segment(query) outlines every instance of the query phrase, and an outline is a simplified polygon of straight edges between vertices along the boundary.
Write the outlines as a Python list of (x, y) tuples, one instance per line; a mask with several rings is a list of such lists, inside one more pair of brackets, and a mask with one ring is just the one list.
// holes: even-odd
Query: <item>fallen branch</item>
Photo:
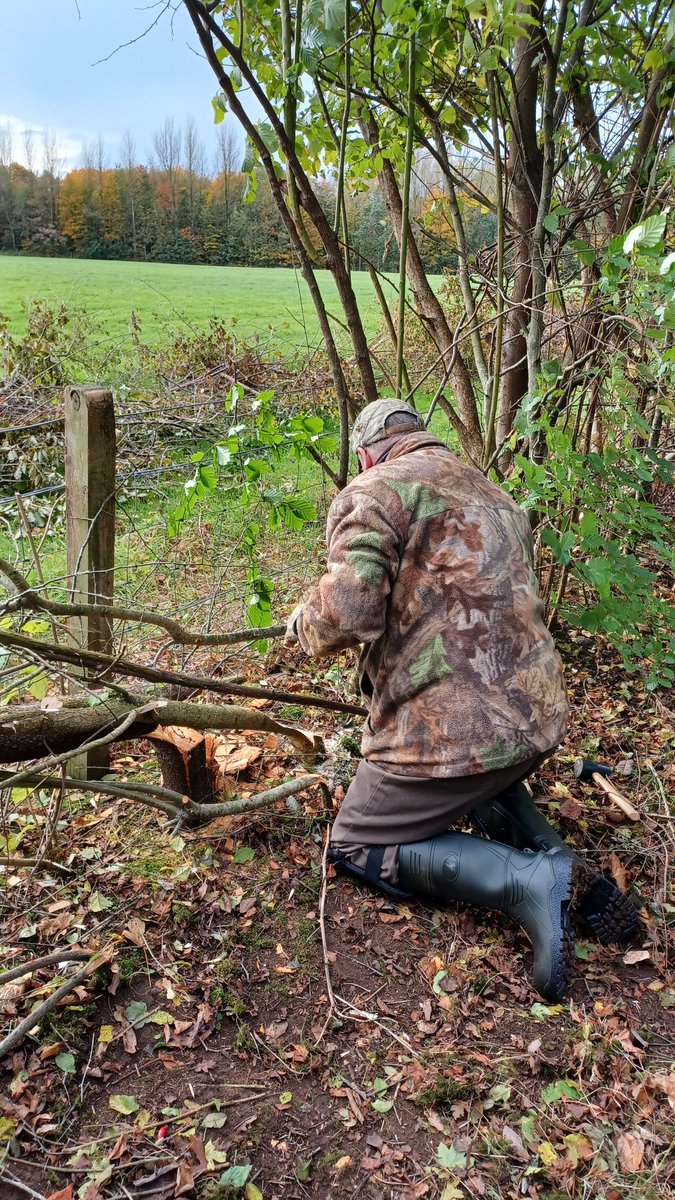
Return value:
[[(52, 872), (66, 878), (71, 878), (75, 873), (72, 869), (44, 858), (37, 858), (16, 856), (0, 857), (0, 867), (12, 867), (20, 869), (32, 869), (38, 867)], [(53, 783), (53, 787), (58, 787), (62, 784), (60, 779), (55, 779)]]
[[(182, 726), (197, 730), (249, 730), (280, 735), (288, 739), (299, 753), (312, 756), (323, 752), (323, 743), (319, 736), (252, 708), (220, 704), (200, 704), (180, 701), (154, 700), (144, 705), (145, 697), (132, 698), (132, 702), (96, 697), (98, 703), (91, 705), (92, 697), (84, 695), (77, 702), (72, 698), (66, 699), (59, 708), (45, 709), (36, 704), (0, 708), (0, 762), (17, 762), (30, 759), (43, 747), (54, 752), (86, 750), (85, 742), (113, 723), (122, 721), (132, 711), (136, 710), (137, 718), (125, 731), (127, 738), (145, 737), (161, 726)], [(33, 766), (30, 774), (44, 773), (44, 769)]]
[(367, 710), (361, 705), (345, 703), (316, 695), (284, 691), (257, 686), (241, 685), (229, 681), (206, 677), (185, 672), (165, 670), (136, 663), (126, 658), (36, 640), (12, 631), (0, 630), (0, 644), (12, 649), (23, 649), (44, 660), (68, 663), (83, 671), (87, 668), (97, 668), (100, 673), (99, 679), (103, 680), (106, 675), (119, 675), (142, 679), (156, 683), (181, 685), (194, 690), (210, 691), (222, 694), (267, 699), (288, 704), (320, 708), (363, 716), (367, 715)]
[(56, 963), (87, 960), (91, 958), (91, 952), (82, 950), (62, 950), (29, 961), (18, 965), (0, 975), (0, 985), (3, 985), (23, 976)]
[(0, 1061), (22, 1041), (30, 1032), (48, 1013), (54, 1009), (63, 998), (69, 994), (93, 973), (110, 960), (114, 950), (110, 947), (90, 960), (85, 966), (62, 985), (35, 1009), (9, 1034), (0, 1042)]
[(0, 613), (21, 610), (42, 611), (55, 616), (74, 617), (95, 616), (104, 613), (108, 618), (128, 620), (142, 624), (149, 624), (163, 629), (170, 634), (173, 642), (180, 645), (213, 646), (234, 645), (264, 639), (274, 639), (282, 637), (286, 632), (286, 626), (282, 624), (265, 628), (253, 628), (221, 634), (203, 634), (190, 631), (178, 621), (150, 610), (141, 609), (117, 603), (105, 606), (87, 603), (69, 603), (50, 600), (36, 591), (14, 565), (0, 557), (0, 571), (10, 582), (16, 591), (2, 607)]
[[(219, 816), (238, 815), (265, 807), (302, 791), (322, 781), (324, 776), (312, 774), (285, 781), (276, 787), (244, 799), (217, 803), (198, 803), (179, 793), (158, 785), (143, 785), (131, 783), (94, 780), (90, 781), (68, 777), (60, 778), (36, 775), (27, 777), (24, 781), (32, 786), (48, 788), (62, 785), (65, 790), (90, 791), (133, 800), (159, 810), (172, 819), (180, 819), (190, 826), (197, 826), (209, 822)], [(0, 772), (0, 786), (4, 787), (6, 778), (13, 778), (5, 772)]]

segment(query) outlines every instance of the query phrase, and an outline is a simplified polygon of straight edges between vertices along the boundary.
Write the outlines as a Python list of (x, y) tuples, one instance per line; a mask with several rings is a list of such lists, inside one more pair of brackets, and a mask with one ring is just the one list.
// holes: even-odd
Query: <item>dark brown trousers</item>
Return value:
[(394, 884), (398, 879), (399, 846), (441, 834), (477, 806), (490, 800), (509, 786), (525, 778), (549, 756), (549, 751), (511, 767), (463, 777), (410, 777), (390, 773), (368, 760), (362, 759), (333, 825), (331, 845), (342, 851), (359, 867), (365, 867), (369, 848), (374, 845), (386, 845), (380, 877)]

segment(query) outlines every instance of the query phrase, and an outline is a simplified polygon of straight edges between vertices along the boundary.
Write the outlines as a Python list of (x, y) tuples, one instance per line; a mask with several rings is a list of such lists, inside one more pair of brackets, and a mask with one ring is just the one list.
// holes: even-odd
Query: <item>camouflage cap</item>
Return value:
[[(404, 401), (393, 398), (383, 398), (369, 403), (358, 415), (353, 427), (351, 437), (351, 449), (355, 454), (358, 447), (366, 447), (400, 432), (418, 430), (424, 428), (422, 420), (413, 407)], [(387, 419), (395, 416), (401, 417), (399, 422), (392, 421), (386, 428)]]

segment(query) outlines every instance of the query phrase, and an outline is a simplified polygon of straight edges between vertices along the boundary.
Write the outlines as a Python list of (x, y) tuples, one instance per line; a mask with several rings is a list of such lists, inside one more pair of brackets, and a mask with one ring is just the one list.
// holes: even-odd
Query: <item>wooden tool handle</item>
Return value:
[(603, 789), (617, 807), (632, 821), (638, 821), (641, 819), (638, 811), (632, 804), (608, 779), (595, 771), (592, 776), (594, 782)]

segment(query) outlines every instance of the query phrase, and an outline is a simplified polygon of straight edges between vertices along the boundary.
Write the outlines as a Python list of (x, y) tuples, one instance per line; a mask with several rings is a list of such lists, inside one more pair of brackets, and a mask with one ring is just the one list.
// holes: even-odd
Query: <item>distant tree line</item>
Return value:
[[(239, 139), (228, 124), (219, 125), (216, 160), (211, 169), (192, 118), (181, 128), (169, 117), (154, 136), (152, 162), (139, 165), (133, 135), (126, 133), (121, 144), (120, 161), (110, 167), (102, 138), (83, 147), (81, 165), (63, 174), (53, 139), (45, 138), (40, 171), (32, 163), (32, 152), (24, 153), (28, 166), (15, 160), (10, 132), (0, 130), (0, 250), (12, 253), (104, 259), (292, 267), (296, 263), (287, 233), (263, 171), (244, 173)], [(399, 252), (384, 199), (377, 182), (354, 188), (346, 198), (351, 267), (397, 270)], [(420, 164), (415, 200), (415, 212), (426, 270), (437, 271), (456, 264), (454, 235), (441, 188), (425, 177)], [(494, 239), (493, 216), (476, 206), (468, 221), (475, 249)], [(334, 221), (337, 188), (331, 181), (317, 182), (317, 193), (329, 220)]]

